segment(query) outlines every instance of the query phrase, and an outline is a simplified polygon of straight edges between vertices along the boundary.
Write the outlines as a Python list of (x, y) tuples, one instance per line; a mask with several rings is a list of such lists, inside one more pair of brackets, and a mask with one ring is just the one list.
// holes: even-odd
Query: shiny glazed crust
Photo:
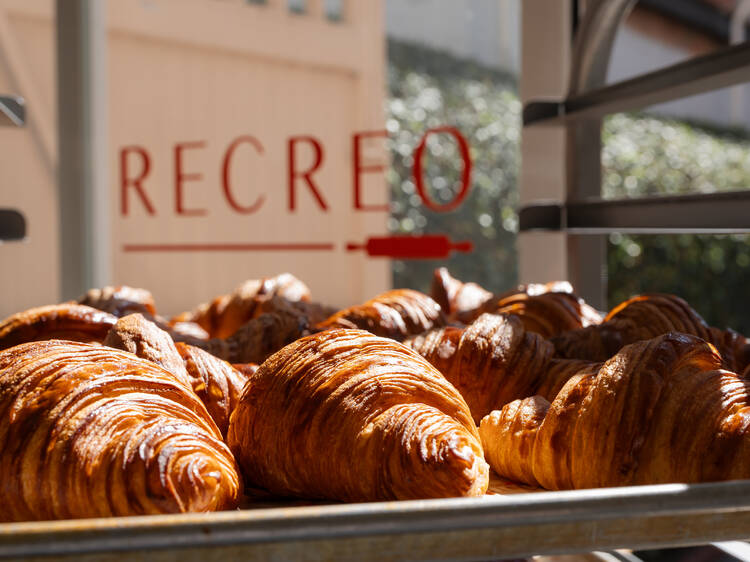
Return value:
[(533, 295), (523, 293), (518, 293), (487, 303), (482, 307), (483, 311), (498, 314), (512, 314), (518, 316), (523, 323), (526, 330), (537, 333), (546, 338), (552, 337), (563, 332), (598, 324), (602, 321), (601, 315), (594, 309), (577, 296), (566, 292), (547, 292)]
[(304, 283), (289, 273), (284, 273), (273, 277), (257, 280), (249, 280), (238, 287), (230, 294), (217, 297), (209, 303), (202, 304), (190, 313), (184, 313), (172, 319), (173, 322), (191, 321), (200, 325), (213, 338), (226, 338), (232, 335), (247, 322), (261, 313), (260, 306), (264, 301), (275, 297), (292, 302), (310, 300), (310, 291)]
[(0, 322), (0, 350), (8, 348), (25, 342), (52, 339), (63, 339), (84, 342), (101, 342), (118, 319), (115, 316), (89, 306), (69, 303), (33, 308), (13, 315)]
[(230, 416), (238, 403), (244, 386), (248, 379), (248, 375), (237, 369), (227, 362), (222, 360), (199, 348), (178, 341), (175, 345), (184, 362), (187, 372), (191, 379), (193, 389), (204, 404), (224, 437), (228, 429)]
[(648, 294), (631, 298), (614, 308), (605, 318), (602, 324), (562, 334), (552, 339), (558, 357), (576, 358), (594, 361), (604, 361), (619, 351), (623, 346), (643, 340), (650, 339), (671, 332), (677, 332), (696, 336), (716, 346), (724, 360), (724, 367), (733, 371), (740, 372), (748, 365), (748, 349), (747, 340), (739, 334), (730, 330), (722, 330), (708, 326), (701, 316), (682, 299), (674, 295), (662, 294)]
[(24, 344), (0, 353), (0, 496), (0, 521), (18, 521), (151, 514), (229, 509), (237, 505), (242, 486), (231, 454), (199, 399), (161, 367), (126, 352), (87, 344), (54, 340)]
[(251, 378), (230, 421), (228, 440), (248, 482), (279, 495), (354, 501), (364, 501), (482, 495), (488, 487), (488, 470), (469, 409), (457, 391), (427, 361), (401, 344), (358, 330), (333, 330), (302, 338), (270, 357)]
[(750, 384), (732, 372), (721, 370), (722, 360), (713, 347), (694, 336), (672, 333), (627, 346), (597, 370), (585, 369), (570, 379), (552, 402), (538, 396), (515, 401), (482, 419), (480, 432), (488, 462), (499, 475), (520, 482), (549, 489), (565, 489), (660, 483), (717, 481), (750, 477)]
[(525, 330), (519, 317), (484, 314), (465, 329), (446, 327), (409, 339), (406, 343), (436, 367), (459, 391), (468, 404), (474, 419), (477, 423), (487, 414), (513, 400), (535, 394), (546, 373), (546, 367), (553, 354), (553, 346), (539, 335)]
[(349, 329), (362, 329), (376, 335), (401, 341), (412, 335), (416, 335), (431, 329), (445, 325), (445, 317), (440, 306), (432, 298), (418, 291), (407, 289), (396, 289), (381, 294), (365, 303), (342, 310), (314, 327), (319, 331), (338, 328)]

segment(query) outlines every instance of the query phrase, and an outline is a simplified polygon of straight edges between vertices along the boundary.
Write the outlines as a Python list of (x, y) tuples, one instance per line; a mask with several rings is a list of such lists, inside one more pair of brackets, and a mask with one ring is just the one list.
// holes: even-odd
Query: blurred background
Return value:
[[(109, 0), (99, 23), (106, 33), (98, 46), (106, 63), (99, 90), (107, 104), (90, 118), (104, 126), (103, 184), (94, 189), (106, 194), (96, 211), (107, 220), (85, 236), (105, 239), (98, 279), (150, 288), (165, 313), (177, 312), (232, 288), (244, 279), (290, 270), (310, 285), (315, 297), (339, 305), (357, 303), (392, 285), (428, 291), (433, 269), (446, 264), (453, 275), (500, 293), (519, 282), (517, 245), (522, 104), (519, 96), (521, 0)], [(67, 137), (59, 128), (57, 59), (68, 56), (56, 41), (55, 1), (0, 0), (0, 92), (23, 95), (27, 104), (27, 127), (1, 129), (0, 206), (22, 210), (28, 221), (27, 241), (0, 246), (6, 273), (0, 280), (0, 315), (74, 296), (61, 289), (66, 263), (79, 257), (61, 248), (61, 200), (57, 189), (59, 158)], [(740, 86), (605, 119), (602, 134), (602, 195), (608, 198), (745, 189), (750, 183), (750, 88)], [(750, 333), (750, 301), (743, 292), (750, 278), (750, 246), (746, 235), (705, 236), (701, 235), (645, 236), (611, 234), (607, 244), (607, 300), (610, 307), (638, 292), (671, 292), (685, 297), (710, 323)], [(607, 79), (614, 82), (746, 39), (749, 2), (737, 0), (640, 0), (617, 35)], [(474, 251), (435, 259), (377, 258), (346, 249), (346, 244), (388, 235), (446, 235), (452, 242), (472, 240)], [(446, 126), (455, 128), (468, 143), (471, 162), (470, 186), (462, 195), (465, 166), (456, 135), (426, 132)], [(422, 194), (414, 178), (415, 152), (424, 140)]]

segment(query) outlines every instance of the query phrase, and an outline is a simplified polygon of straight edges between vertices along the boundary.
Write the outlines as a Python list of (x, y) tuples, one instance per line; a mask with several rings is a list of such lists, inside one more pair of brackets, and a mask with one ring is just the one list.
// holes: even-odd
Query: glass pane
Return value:
[[(456, 277), (478, 282), (490, 290), (499, 291), (515, 285), (517, 277), (516, 248), (520, 117), (521, 107), (517, 91), (518, 47), (518, 3), (505, 1), (445, 2), (410, 2), (388, 1), (386, 13), (388, 39), (388, 79), (389, 93), (387, 122), (392, 167), (389, 176), (392, 193), (390, 231), (397, 234), (448, 236), (453, 242), (471, 241), (474, 251), (467, 253), (455, 252), (447, 259), (393, 261), (394, 286), (408, 286), (428, 291), (434, 268), (445, 264)], [(424, 185), (420, 186), (414, 173), (416, 150), (424, 142), (422, 161)], [(467, 164), (461, 153), (461, 143), (466, 145), (471, 160), (471, 177), (468, 186), (462, 183)]]
[(661, 292), (675, 294), (683, 298), (704, 317), (709, 324), (722, 328), (729, 327), (745, 334), (750, 333), (750, 300), (744, 297), (750, 278), (750, 235), (683, 235), (636, 236), (621, 234), (612, 234), (609, 238), (608, 265), (609, 281), (608, 298), (611, 307), (634, 295), (647, 292)]

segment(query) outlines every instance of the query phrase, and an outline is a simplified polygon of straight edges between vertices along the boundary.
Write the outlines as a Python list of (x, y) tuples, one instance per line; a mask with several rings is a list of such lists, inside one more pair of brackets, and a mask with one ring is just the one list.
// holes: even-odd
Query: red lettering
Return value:
[[(470, 156), (468, 142), (456, 127), (445, 126), (426, 130), (415, 152), (413, 168), (413, 172), (416, 189), (425, 206), (430, 209), (437, 212), (447, 212), (458, 208), (468, 194), (470, 188), (471, 172), (472, 165)], [(429, 198), (424, 185), (422, 160), (428, 136), (432, 134), (439, 134), (446, 133), (452, 135), (457, 141), (463, 162), (462, 181), (461, 189), (451, 202), (443, 204), (436, 203)]]
[(367, 131), (353, 134), (353, 169), (354, 209), (368, 211), (388, 211), (390, 207), (386, 204), (378, 205), (366, 205), (362, 203), (361, 196), (361, 173), (383, 172), (387, 169), (383, 164), (365, 165), (361, 164), (361, 139), (366, 138), (387, 137), (388, 133), (385, 129), (378, 131)]
[[(315, 185), (311, 177), (314, 172), (319, 168), (323, 160), (323, 148), (319, 140), (311, 136), (301, 136), (299, 137), (291, 137), (288, 142), (288, 186), (289, 210), (293, 212), (296, 208), (296, 203), (295, 180), (300, 177), (305, 180), (309, 189), (323, 211), (328, 211), (328, 206)], [(295, 147), (298, 142), (306, 142), (311, 144), (315, 152), (314, 163), (306, 171), (298, 172), (296, 168), (296, 154)]]
[(204, 148), (206, 143), (203, 141), (190, 141), (192, 142), (179, 143), (175, 145), (174, 152), (175, 180), (175, 196), (176, 214), (193, 216), (206, 215), (207, 209), (186, 209), (183, 202), (183, 183), (186, 181), (197, 181), (202, 179), (202, 174), (198, 173), (187, 173), (183, 172), (183, 150), (190, 149)]
[(227, 201), (232, 208), (239, 213), (244, 214), (250, 214), (258, 211), (264, 202), (265, 196), (263, 195), (258, 196), (254, 203), (249, 206), (243, 206), (238, 203), (232, 194), (230, 184), (230, 169), (231, 159), (235, 150), (241, 143), (245, 142), (253, 146), (259, 154), (263, 154), (264, 150), (262, 144), (254, 137), (247, 135), (236, 138), (230, 145), (226, 151), (223, 162), (222, 171), (222, 184), (224, 195)]
[[(151, 215), (155, 215), (156, 211), (153, 205), (147, 196), (143, 188), (142, 183), (149, 173), (151, 166), (151, 160), (147, 151), (143, 148), (139, 146), (129, 146), (121, 149), (120, 154), (121, 200), (121, 214), (126, 217), (129, 213), (128, 198), (128, 187), (133, 188), (146, 209), (147, 213)], [(131, 178), (128, 173), (128, 155), (132, 153), (140, 155), (142, 163), (142, 168), (140, 174)]]

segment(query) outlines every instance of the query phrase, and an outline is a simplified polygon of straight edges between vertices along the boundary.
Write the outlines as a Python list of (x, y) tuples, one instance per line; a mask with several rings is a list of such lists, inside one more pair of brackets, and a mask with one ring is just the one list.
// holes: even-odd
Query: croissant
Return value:
[(257, 365), (244, 364), (242, 369), (238, 369), (226, 362), (196, 347), (178, 341), (176, 348), (185, 363), (185, 367), (192, 383), (192, 388), (204, 404), (223, 436), (227, 433), (230, 416), (239, 402), (239, 398), (250, 374), (257, 370)]
[(461, 322), (468, 323), (475, 319), (477, 310), (493, 297), (492, 293), (486, 290), (479, 285), (471, 282), (465, 283), (451, 276), (446, 268), (442, 267), (434, 271), (430, 295), (441, 307), (447, 317)]
[(135, 313), (139, 313), (149, 316), (156, 316), (156, 310), (153, 297), (150, 292), (144, 289), (125, 286), (107, 286), (107, 287), (91, 289), (76, 300), (78, 304), (87, 305), (120, 317)]
[(286, 345), (309, 333), (310, 318), (294, 303), (274, 298), (261, 306), (261, 310), (269, 309), (273, 312), (264, 312), (249, 321), (228, 338), (214, 338), (206, 340), (172, 332), (172, 337), (177, 341), (188, 343), (230, 363), (251, 363), (260, 364), (268, 357)]
[(198, 395), (222, 434), (226, 434), (231, 413), (236, 405), (240, 394), (248, 377), (224, 361), (198, 348), (181, 342), (175, 343), (169, 334), (139, 314), (133, 314), (118, 320), (105, 339), (104, 345), (129, 352), (160, 365), (175, 376), (179, 381)]
[(28, 343), (0, 352), (0, 498), (0, 521), (18, 521), (221, 510), (236, 507), (242, 485), (231, 454), (199, 399), (161, 367), (126, 352), (88, 344), (54, 340)]
[(465, 329), (449, 327), (434, 330), (407, 340), (406, 344), (425, 358), (444, 375), (446, 379), (458, 389), (468, 405), (474, 420), (478, 423), (489, 412), (513, 400), (533, 395), (546, 374), (546, 369), (554, 351), (553, 346), (539, 335), (525, 330), (519, 317), (484, 314)]
[(487, 302), (481, 307), (481, 311), (497, 314), (513, 314), (519, 317), (527, 330), (538, 333), (544, 337), (549, 338), (563, 332), (593, 325), (598, 324), (602, 321), (601, 315), (593, 308), (572, 293), (564, 292), (545, 292), (533, 295), (519, 292), (499, 299)]
[(750, 384), (732, 372), (721, 370), (722, 359), (712, 346), (694, 336), (672, 333), (629, 345), (595, 371), (585, 370), (572, 377), (551, 403), (538, 396), (515, 401), (483, 418), (480, 428), (483, 446), (491, 467), (501, 476), (520, 482), (553, 490), (673, 482), (696, 482), (750, 478)]
[(739, 334), (730, 330), (722, 330), (708, 326), (701, 316), (682, 299), (674, 295), (662, 294), (650, 294), (633, 297), (614, 308), (605, 318), (603, 324), (561, 334), (552, 339), (557, 356), (567, 358), (579, 358), (594, 361), (604, 361), (616, 353), (625, 345), (639, 341), (653, 338), (671, 331), (694, 335), (716, 346), (724, 359), (726, 368), (740, 373), (750, 361), (747, 340)]
[(340, 311), (313, 328), (318, 331), (337, 328), (366, 330), (376, 335), (400, 341), (433, 328), (444, 326), (446, 322), (441, 307), (431, 298), (417, 291), (408, 289), (398, 289), (385, 292), (366, 302)]
[(115, 316), (88, 306), (68, 303), (63, 304), (44, 306), (30, 309), (13, 315), (0, 322), (0, 350), (8, 348), (26, 342), (49, 339), (63, 339), (84, 342), (101, 342), (117, 320)]
[(360, 330), (329, 330), (300, 339), (267, 359), (250, 379), (231, 418), (227, 441), (235, 454), (248, 482), (279, 495), (359, 501), (482, 495), (488, 487), (488, 469), (468, 407), (456, 390), (423, 358), (401, 344)]
[(174, 318), (173, 322), (188, 321), (196, 322), (214, 338), (225, 338), (231, 336), (243, 325), (258, 314), (258, 307), (260, 303), (269, 298), (276, 297), (282, 298), (288, 301), (310, 301), (310, 291), (304, 283), (289, 273), (283, 273), (275, 277), (258, 280), (248, 280), (230, 294), (218, 297), (209, 303), (201, 305), (192, 313), (184, 313)]

